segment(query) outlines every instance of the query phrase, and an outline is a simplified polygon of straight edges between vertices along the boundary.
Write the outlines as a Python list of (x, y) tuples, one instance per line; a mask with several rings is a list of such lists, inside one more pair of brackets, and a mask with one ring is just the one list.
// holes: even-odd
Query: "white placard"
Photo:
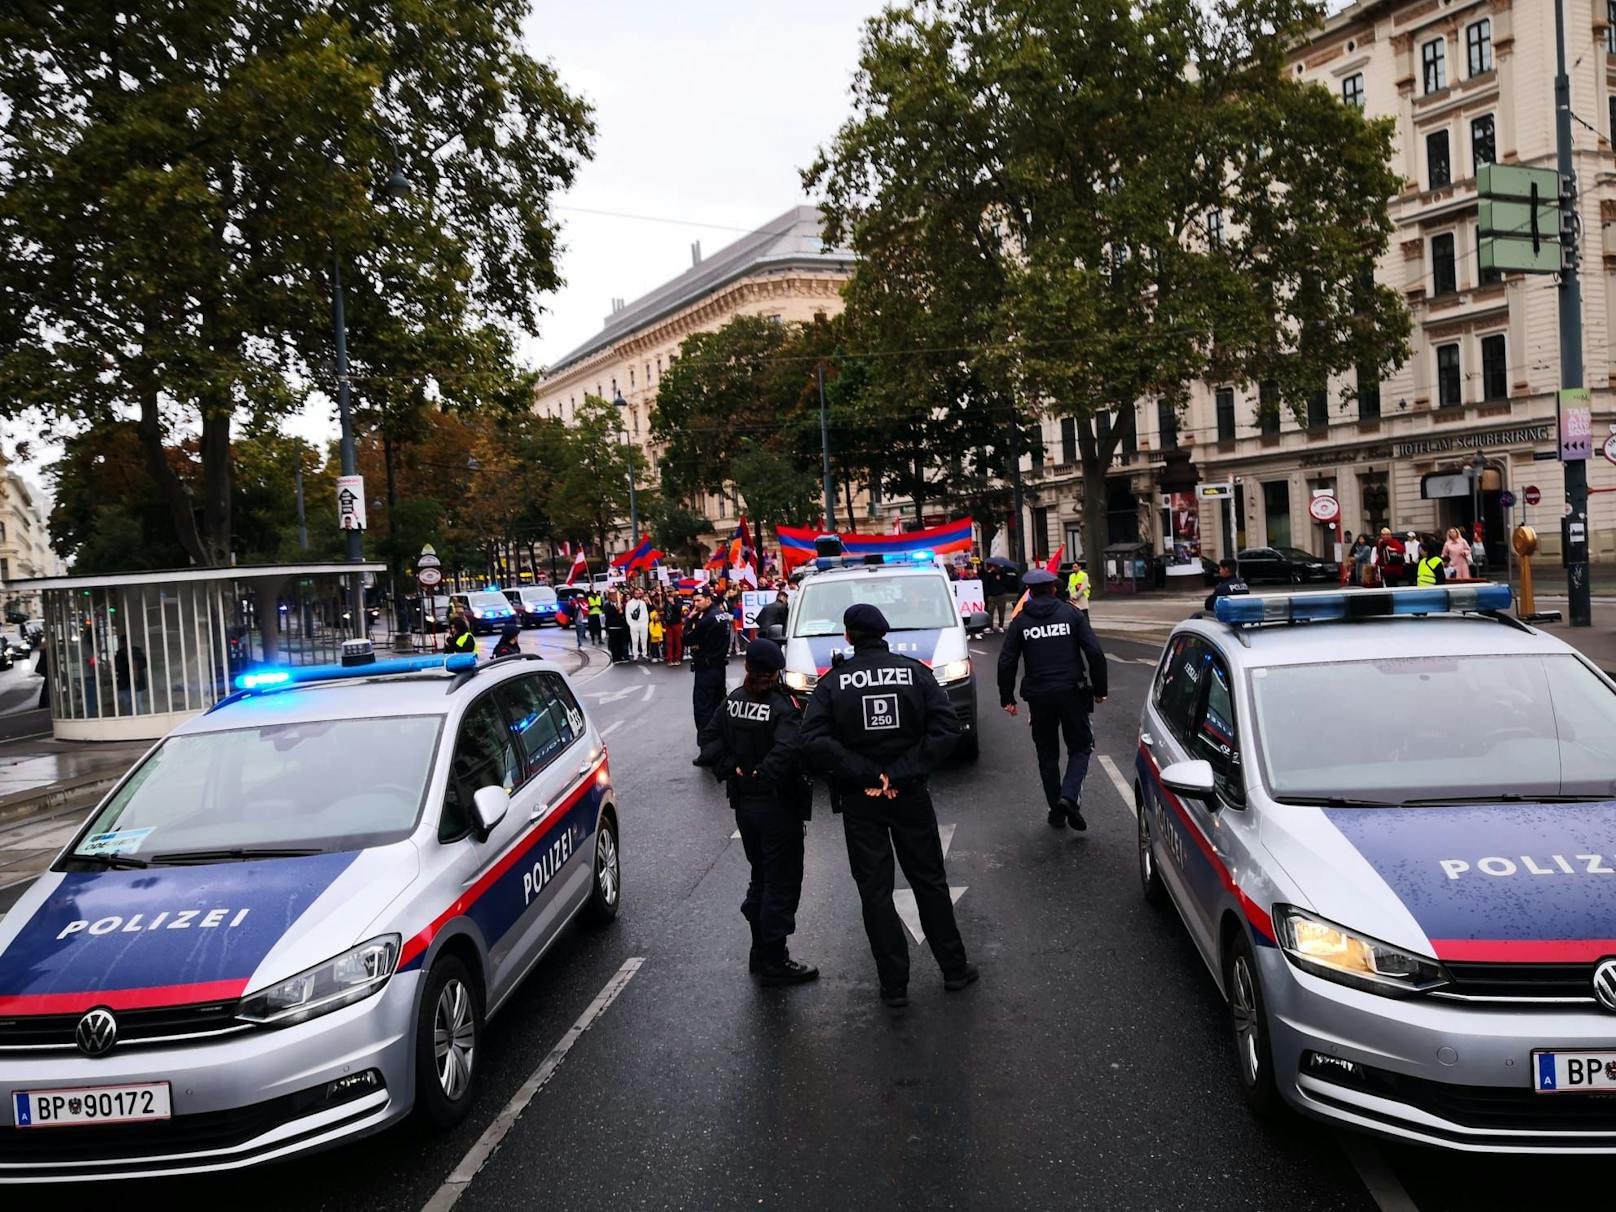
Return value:
[(366, 530), (364, 483), (362, 475), (344, 476), (337, 477), (336, 487), (340, 530)]
[(756, 618), (759, 611), (765, 606), (774, 601), (776, 595), (774, 591), (743, 591), (742, 595), (743, 623), (743, 628), (750, 630), (757, 626)]
[(986, 611), (983, 583), (978, 579), (966, 580), (962, 579), (951, 583), (957, 605), (962, 618), (968, 618), (972, 613)]

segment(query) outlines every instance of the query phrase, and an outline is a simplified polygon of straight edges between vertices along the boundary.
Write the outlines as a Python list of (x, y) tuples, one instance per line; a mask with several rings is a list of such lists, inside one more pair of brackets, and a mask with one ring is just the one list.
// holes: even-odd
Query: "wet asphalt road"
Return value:
[[(954, 827), (947, 862), (964, 940), (984, 978), (969, 991), (946, 995), (928, 951), (914, 950), (910, 1009), (898, 1014), (881, 1007), (838, 826), (820, 794), (808, 833), (806, 881), (793, 952), (822, 968), (815, 985), (764, 991), (746, 977), (747, 934), (737, 911), (746, 869), (731, 817), (709, 775), (689, 766), (694, 750), (687, 670), (591, 667), (576, 682), (607, 738), (623, 824), (624, 912), (606, 931), (570, 930), (491, 1025), (481, 1054), (483, 1091), (469, 1120), (442, 1137), (413, 1124), (325, 1154), (240, 1175), (141, 1184), (147, 1206), (418, 1210), (628, 957), (644, 964), (573, 1049), (463, 1194), (456, 1208), (675, 1209), (818, 1208), (1375, 1209), (1424, 1209), (1507, 1207), (1595, 1176), (1593, 1165), (1557, 1161), (1478, 1162), (1358, 1143), (1346, 1149), (1337, 1133), (1299, 1119), (1264, 1128), (1247, 1115), (1236, 1085), (1222, 1002), (1172, 909), (1152, 910), (1138, 894), (1132, 814), (1097, 761), (1088, 778), (1086, 834), (1047, 827), (1025, 721), (999, 713), (991, 688), (981, 696), (982, 758), (973, 766), (949, 766), (932, 783), (940, 824)], [(1153, 647), (1111, 639), (1113, 696), (1095, 717), (1097, 746), (1130, 779), (1139, 707), (1152, 672)], [(978, 670), (991, 670), (997, 636), (976, 641)], [(549, 631), (538, 644), (572, 643)]]

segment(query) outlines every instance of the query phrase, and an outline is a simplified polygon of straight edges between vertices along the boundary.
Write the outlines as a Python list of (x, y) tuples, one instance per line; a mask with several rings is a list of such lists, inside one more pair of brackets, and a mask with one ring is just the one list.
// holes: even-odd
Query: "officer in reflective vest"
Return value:
[(588, 607), (588, 627), (592, 642), (599, 646), (602, 636), (604, 599), (598, 591), (591, 591), (588, 595), (587, 601)]
[(1416, 585), (1422, 587), (1443, 584), (1446, 578), (1445, 562), (1441, 555), (1431, 551), (1432, 544), (1428, 543), (1423, 546), (1426, 553), (1417, 564)]
[(1078, 609), (1086, 612), (1089, 608), (1091, 593), (1090, 581), (1086, 570), (1074, 563), (1068, 581), (1068, 598), (1071, 604)]

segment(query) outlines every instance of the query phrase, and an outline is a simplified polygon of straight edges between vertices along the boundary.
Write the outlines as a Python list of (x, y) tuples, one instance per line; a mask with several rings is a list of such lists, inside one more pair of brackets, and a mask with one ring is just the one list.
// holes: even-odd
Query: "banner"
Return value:
[[(898, 534), (875, 535), (846, 532), (839, 532), (845, 555), (852, 557), (880, 554), (889, 558), (927, 551), (939, 554), (970, 550), (973, 543), (973, 519), (967, 517), (940, 526)], [(777, 527), (776, 532), (781, 545), (783, 562), (787, 571), (799, 564), (815, 559), (815, 539), (829, 532), (809, 528)]]
[(962, 618), (967, 620), (972, 613), (986, 611), (985, 597), (982, 581), (978, 579), (966, 580), (962, 579), (951, 583), (956, 603)]

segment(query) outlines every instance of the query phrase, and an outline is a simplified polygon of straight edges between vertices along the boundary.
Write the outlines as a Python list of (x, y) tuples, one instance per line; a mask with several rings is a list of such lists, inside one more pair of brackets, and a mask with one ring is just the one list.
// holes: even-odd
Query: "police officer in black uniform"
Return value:
[(913, 890), (923, 930), (950, 992), (964, 989), (978, 978), (978, 969), (968, 962), (955, 920), (927, 777), (955, 746), (961, 732), (953, 708), (928, 667), (916, 660), (890, 652), (883, 638), (889, 627), (878, 607), (861, 602), (848, 608), (842, 619), (853, 654), (821, 677), (804, 714), (801, 739), (811, 766), (831, 780), (834, 807), (842, 814), (850, 868), (861, 898), (864, 921), (877, 968), (883, 1003), (894, 1008), (907, 1005), (909, 954), (904, 928), (893, 904), (894, 851)]
[(778, 644), (761, 636), (747, 648), (745, 682), (727, 697), (700, 733), (699, 764), (710, 767), (726, 788), (752, 873), (741, 911), (752, 929), (749, 969), (766, 985), (798, 984), (817, 978), (818, 969), (790, 958), (786, 941), (794, 931), (803, 874), (804, 824), (811, 810), (811, 786), (801, 770), (800, 737), (801, 706), (779, 683), (786, 659)]
[[(1020, 695), (1027, 700), (1039, 771), (1048, 806), (1048, 823), (1055, 828), (1087, 829), (1082, 813), (1082, 786), (1094, 745), (1089, 716), (1095, 703), (1104, 703), (1109, 688), (1106, 658), (1085, 614), (1055, 595), (1057, 577), (1046, 571), (1034, 568), (1021, 579), (1029, 595), (1021, 611), (1011, 623), (998, 660), (998, 686), (1004, 711), (1016, 716), (1015, 675), (1024, 656), (1026, 669)], [(1064, 736), (1068, 757), (1064, 780), (1060, 770), (1060, 744)]]
[(1248, 594), (1249, 590), (1247, 583), (1240, 577), (1236, 561), (1227, 557), (1219, 560), (1218, 571), (1218, 580), (1213, 590), (1205, 599), (1204, 608), (1208, 611), (1215, 610), (1216, 600), (1221, 597)]
[(685, 641), (690, 653), (694, 678), (693, 689), (693, 709), (698, 736), (712, 718), (725, 694), (727, 663), (732, 625), (730, 616), (717, 609), (710, 589), (703, 585), (693, 596), (695, 612), (686, 624)]

